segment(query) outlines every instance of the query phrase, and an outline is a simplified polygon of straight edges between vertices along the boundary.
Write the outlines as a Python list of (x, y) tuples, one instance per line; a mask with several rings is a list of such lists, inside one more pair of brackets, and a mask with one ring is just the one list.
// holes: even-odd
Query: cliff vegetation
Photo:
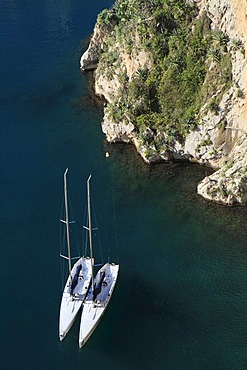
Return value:
[[(216, 0), (200, 1), (168, 0), (116, 0), (112, 8), (99, 14), (92, 39), (88, 49), (82, 57), (81, 62), (82, 69), (96, 68), (95, 77), (95, 86), (96, 94), (105, 98), (107, 102), (102, 127), (109, 141), (118, 141), (133, 142), (145, 161), (150, 162), (162, 160), (185, 159), (212, 166), (217, 169), (227, 166), (234, 168), (238, 157), (230, 158), (231, 151), (240, 135), (229, 135), (228, 131), (233, 103), (242, 104), (245, 100), (245, 87), (241, 82), (241, 68), (245, 59), (245, 40), (242, 34), (231, 31), (235, 26), (231, 1), (220, 2)], [(242, 162), (241, 169), (241, 191), (238, 184), (234, 184), (234, 191), (228, 192), (218, 191), (218, 180), (216, 175), (213, 191), (208, 180), (200, 186), (202, 195), (209, 199), (229, 204), (245, 204), (246, 166)], [(227, 16), (232, 16), (228, 30), (226, 26)], [(244, 141), (242, 137), (239, 146), (245, 147)], [(240, 66), (235, 68), (237, 60)], [(224, 175), (228, 172), (225, 168)]]

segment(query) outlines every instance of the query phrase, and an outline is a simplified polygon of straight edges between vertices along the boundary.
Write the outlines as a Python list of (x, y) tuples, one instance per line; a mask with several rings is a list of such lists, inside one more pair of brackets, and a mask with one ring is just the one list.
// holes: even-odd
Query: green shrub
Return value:
[(219, 110), (219, 106), (216, 102), (215, 99), (213, 100), (209, 103), (209, 107), (210, 111), (216, 113), (214, 114), (218, 114)]
[(240, 50), (244, 47), (243, 43), (241, 39), (233, 39), (232, 42), (232, 49), (236, 51), (236, 50)]
[[(120, 80), (125, 87), (118, 92), (121, 103), (111, 107), (111, 112), (116, 119), (121, 119), (130, 117), (140, 134), (148, 127), (166, 133), (168, 142), (175, 140), (183, 140), (190, 131), (196, 128), (201, 107), (214, 96), (213, 100), (209, 104), (209, 109), (217, 114), (223, 93), (231, 86), (232, 80), (231, 69), (231, 56), (226, 49), (228, 38), (221, 30), (210, 31), (210, 21), (204, 11), (199, 18), (194, 3), (181, 0), (117, 0), (110, 12), (102, 12), (100, 19), (106, 23), (115, 22), (115, 31), (109, 33), (109, 43), (112, 47), (117, 42), (131, 55), (138, 54), (135, 41), (137, 33), (144, 49), (149, 52), (154, 64), (151, 70), (146, 69), (140, 70), (128, 81), (126, 74), (117, 72)], [(105, 52), (100, 63), (103, 72), (110, 78), (114, 74), (119, 63), (119, 53)], [(216, 62), (209, 69), (210, 61)], [(158, 147), (162, 146), (160, 142), (156, 141)], [(120, 113), (116, 114), (119, 108)]]
[(214, 43), (222, 46), (227, 44), (229, 40), (228, 36), (223, 32), (220, 30), (217, 29), (212, 32), (212, 39)]
[(214, 48), (215, 47), (210, 47), (208, 51), (208, 56), (211, 60), (216, 62), (219, 63), (221, 59), (221, 54), (219, 50)]
[(237, 97), (243, 99), (245, 98), (245, 95), (243, 90), (239, 88), (237, 91)]
[(220, 131), (223, 132), (224, 132), (227, 126), (227, 121), (225, 118), (221, 120), (217, 126)]
[(205, 139), (200, 142), (200, 146), (202, 147), (203, 146), (208, 146), (212, 144), (211, 140), (210, 139), (210, 138), (206, 139)]

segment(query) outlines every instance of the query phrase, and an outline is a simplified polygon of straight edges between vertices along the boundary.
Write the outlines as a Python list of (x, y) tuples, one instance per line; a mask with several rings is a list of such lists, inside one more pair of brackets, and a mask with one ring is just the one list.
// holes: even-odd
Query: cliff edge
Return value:
[(198, 193), (209, 200), (229, 205), (247, 205), (247, 67), (246, 63), (247, 43), (247, 4), (245, 0), (210, 0), (184, 1), (176, 0), (172, 7), (170, 1), (155, 1), (126, 0), (116, 2), (110, 10), (104, 10), (99, 16), (87, 51), (83, 55), (80, 62), (82, 70), (95, 69), (95, 93), (107, 101), (102, 127), (108, 141), (113, 142), (120, 141), (133, 143), (144, 160), (149, 163), (169, 160), (185, 160), (211, 166), (216, 171), (198, 184)]

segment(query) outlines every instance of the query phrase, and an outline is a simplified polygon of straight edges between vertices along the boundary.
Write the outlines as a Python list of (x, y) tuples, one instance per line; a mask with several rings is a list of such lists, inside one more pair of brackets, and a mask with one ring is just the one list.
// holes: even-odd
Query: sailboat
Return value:
[(88, 227), (85, 228), (89, 231), (90, 257), (92, 273), (92, 278), (90, 287), (86, 297), (83, 303), (80, 326), (79, 337), (79, 347), (81, 348), (86, 342), (92, 334), (99, 323), (109, 303), (112, 296), (113, 291), (115, 287), (118, 275), (119, 269), (119, 264), (116, 264), (108, 262), (101, 267), (94, 278), (93, 273), (94, 266), (93, 265), (93, 252), (92, 229), (90, 197), (90, 184), (91, 174), (87, 181), (87, 192), (88, 214)]
[(68, 199), (67, 190), (67, 175), (68, 169), (65, 170), (64, 177), (64, 189), (65, 211), (66, 216), (65, 220), (60, 221), (66, 225), (67, 251), (68, 255), (66, 256), (60, 253), (60, 256), (68, 261), (69, 276), (68, 277), (63, 291), (60, 308), (59, 329), (59, 335), (60, 341), (62, 341), (70, 329), (81, 307), (89, 288), (92, 276), (92, 262), (90, 257), (75, 257), (79, 258), (72, 267), (72, 261), (70, 243), (70, 229), (69, 225), (74, 221), (69, 221)]

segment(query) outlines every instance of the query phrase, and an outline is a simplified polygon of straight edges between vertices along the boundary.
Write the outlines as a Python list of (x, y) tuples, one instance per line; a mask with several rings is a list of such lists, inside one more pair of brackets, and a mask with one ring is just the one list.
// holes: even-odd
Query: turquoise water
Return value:
[[(0, 46), (2, 51), (0, 65), (1, 88), (0, 93), (1, 121), (0, 125), (1, 141), (1, 206), (0, 211), (1, 233), (1, 251), (0, 270), (1, 284), (0, 327), (1, 369), (105, 369), (110, 367), (115, 370), (158, 369), (247, 369), (247, 270), (246, 229), (247, 213), (245, 208), (228, 208), (208, 203), (196, 195), (196, 184), (210, 171), (202, 167), (178, 164), (172, 165), (162, 164), (150, 167), (144, 164), (131, 146), (107, 144), (100, 128), (102, 113), (89, 96), (89, 75), (80, 74), (79, 65), (80, 56), (85, 48), (84, 40), (92, 30), (98, 12), (113, 2), (107, 1), (64, 0), (59, 2), (50, 1), (0, 1)], [(103, 249), (111, 249), (113, 259), (119, 253), (120, 261), (119, 280), (111, 303), (99, 327), (83, 349), (78, 348), (79, 319), (61, 344), (58, 338), (58, 316), (62, 288), (61, 284), (59, 252), (60, 209), (63, 192), (63, 171), (69, 166), (69, 183), (77, 204), (79, 216), (83, 214), (86, 178), (90, 172), (93, 177), (92, 188)], [(110, 159), (105, 158), (105, 151), (110, 151)]]

